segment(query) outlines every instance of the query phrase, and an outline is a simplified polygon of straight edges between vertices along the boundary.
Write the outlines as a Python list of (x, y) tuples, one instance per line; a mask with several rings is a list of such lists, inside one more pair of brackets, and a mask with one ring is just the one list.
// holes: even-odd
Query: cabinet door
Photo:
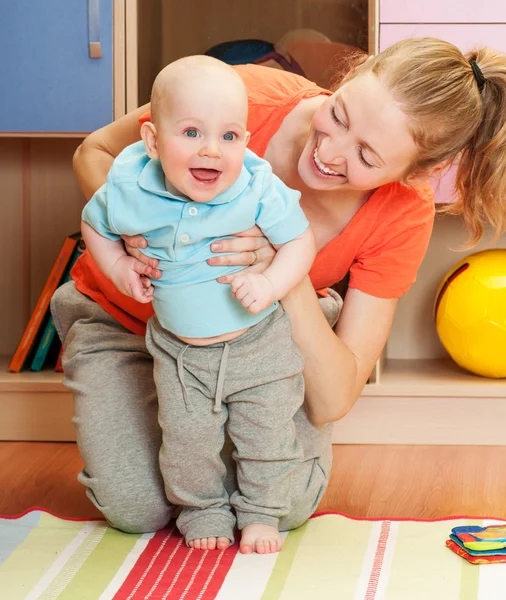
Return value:
[(436, 37), (447, 41), (455, 45), (464, 52), (470, 51), (474, 48), (487, 46), (501, 52), (506, 52), (506, 24), (437, 24), (416, 23), (412, 24), (380, 24), (380, 32), (379, 47), (381, 51), (396, 42), (409, 37)]
[[(90, 132), (112, 121), (113, 113), (112, 0), (17, 0), (3, 3), (0, 21), (1, 74), (2, 91), (0, 98), (0, 132)], [(102, 58), (90, 58), (89, 53), (89, 37), (89, 11), (97, 8), (99, 12), (91, 14), (92, 31), (99, 25)]]
[(422, 1), (388, 0), (379, 0), (379, 22), (385, 23), (506, 23), (506, 3), (502, 0), (485, 0), (481, 2), (474, 0), (426, 0)]

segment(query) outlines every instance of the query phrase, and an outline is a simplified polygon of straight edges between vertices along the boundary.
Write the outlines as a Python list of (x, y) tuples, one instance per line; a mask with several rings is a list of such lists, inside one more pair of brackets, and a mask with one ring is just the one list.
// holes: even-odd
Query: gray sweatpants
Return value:
[[(234, 509), (239, 529), (253, 523), (261, 523), (278, 528), (279, 519), (289, 514), (291, 475), (303, 456), (296, 437), (293, 417), (304, 401), (303, 359), (291, 337), (291, 321), (281, 307), (233, 341), (201, 347), (187, 345), (162, 327), (155, 316), (148, 322), (146, 345), (154, 360), (154, 377), (158, 393), (159, 417), (163, 438), (159, 461), (169, 502), (184, 507), (177, 520), (178, 527), (188, 541), (208, 537), (228, 537), (233, 543), (234, 515), (229, 508)], [(236, 464), (237, 488), (229, 498), (225, 485), (226, 469), (220, 457), (224, 442), (225, 426), (234, 447), (232, 456)]]
[[(153, 374), (153, 360), (146, 348), (144, 338), (131, 333), (93, 301), (77, 291), (72, 281), (58, 288), (51, 303), (52, 312), (59, 335), (64, 344), (63, 363), (65, 371), (64, 384), (74, 393), (74, 417), (78, 446), (85, 466), (77, 479), (87, 487), (87, 495), (112, 526), (124, 531), (134, 533), (155, 531), (165, 527), (172, 515), (172, 506), (166, 497), (159, 461), (159, 454), (162, 443), (162, 431), (158, 422), (158, 404)], [(318, 427), (311, 425), (302, 406), (293, 417), (302, 457), (292, 472), (288, 514), (280, 518), (279, 530), (289, 530), (303, 524), (316, 508), (327, 485), (331, 464), (330, 426)], [(226, 437), (221, 457), (226, 467), (225, 485), (230, 496), (236, 489), (235, 465), (231, 455), (233, 446)], [(163, 451), (169, 456), (170, 445)]]

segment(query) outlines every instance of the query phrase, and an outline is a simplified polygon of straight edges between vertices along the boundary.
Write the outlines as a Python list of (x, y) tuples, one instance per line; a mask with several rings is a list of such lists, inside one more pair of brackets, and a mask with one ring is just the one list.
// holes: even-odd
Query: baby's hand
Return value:
[(113, 267), (109, 275), (116, 288), (122, 293), (132, 298), (141, 303), (148, 303), (152, 301), (154, 296), (154, 289), (149, 279), (138, 273), (135, 269), (137, 262), (135, 258), (126, 255), (119, 258)]
[(251, 314), (256, 314), (267, 308), (277, 300), (276, 294), (274, 288), (268, 278), (262, 274), (246, 273), (248, 274), (236, 276), (231, 283), (231, 287), (233, 294)]

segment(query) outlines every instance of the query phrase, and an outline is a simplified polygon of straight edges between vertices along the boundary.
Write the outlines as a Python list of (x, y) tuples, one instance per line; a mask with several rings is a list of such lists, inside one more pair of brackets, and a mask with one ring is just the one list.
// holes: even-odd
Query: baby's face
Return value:
[(167, 108), (160, 116), (158, 124), (158, 150), (166, 178), (180, 193), (197, 202), (207, 202), (230, 187), (237, 180), (242, 168), (245, 150), (249, 137), (246, 130), (247, 110), (246, 102), (233, 91), (211, 82), (203, 87), (196, 81), (190, 82), (167, 102)]

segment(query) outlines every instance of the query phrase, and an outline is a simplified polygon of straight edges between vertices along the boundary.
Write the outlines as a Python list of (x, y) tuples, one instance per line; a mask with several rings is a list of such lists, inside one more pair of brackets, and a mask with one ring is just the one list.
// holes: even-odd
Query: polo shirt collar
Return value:
[[(138, 178), (138, 185), (144, 190), (148, 192), (172, 199), (182, 201), (189, 201), (187, 197), (175, 195), (168, 191), (165, 186), (165, 179), (160, 160), (151, 158), (143, 168)], [(213, 205), (228, 203), (243, 193), (250, 181), (251, 175), (244, 165), (239, 176), (232, 186), (207, 203)]]

